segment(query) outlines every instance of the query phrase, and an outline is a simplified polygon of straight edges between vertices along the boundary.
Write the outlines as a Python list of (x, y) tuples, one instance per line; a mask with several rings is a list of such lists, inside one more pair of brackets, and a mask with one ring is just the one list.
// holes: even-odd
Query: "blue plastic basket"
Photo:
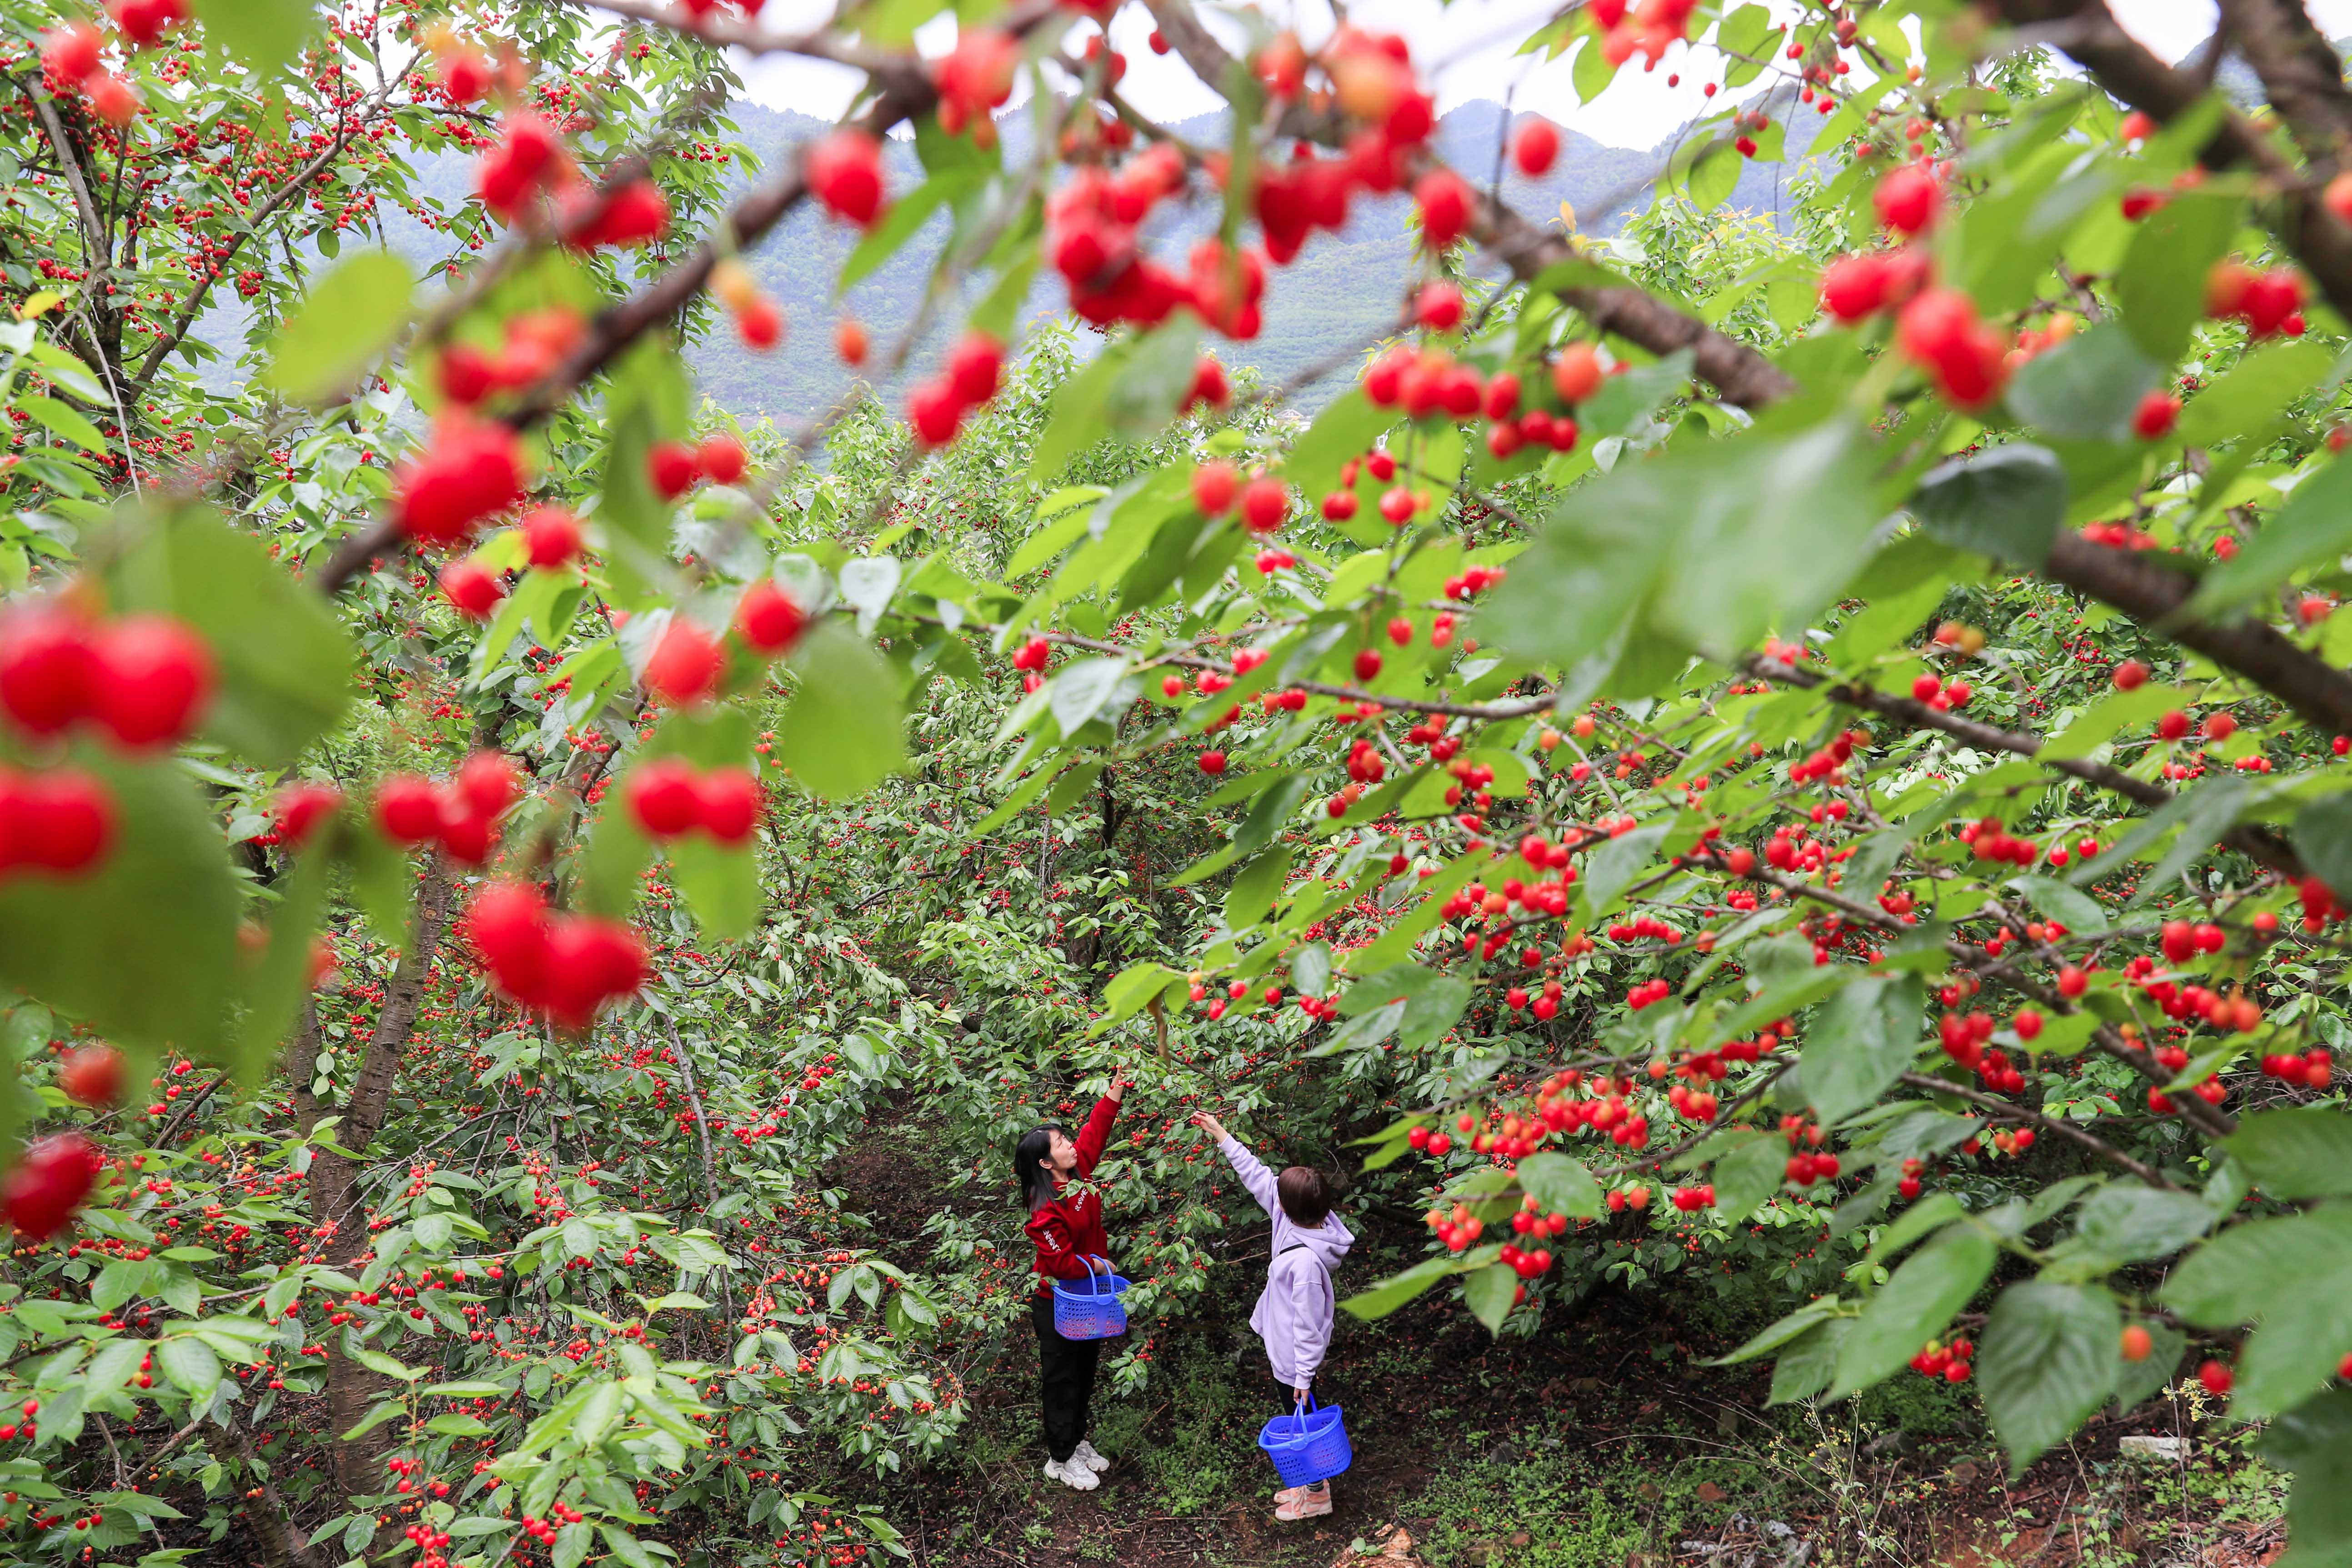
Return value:
[(1317, 1407), (1310, 1397), (1291, 1413), (1269, 1419), (1263, 1426), (1257, 1442), (1274, 1464), (1286, 1487), (1307, 1486), (1347, 1471), (1352, 1462), (1352, 1448), (1344, 1427), (1340, 1406)]
[[(1054, 1287), (1054, 1320), (1055, 1331), (1065, 1339), (1080, 1341), (1113, 1338), (1127, 1332), (1128, 1321), (1122, 1297), (1132, 1282), (1114, 1273), (1107, 1259), (1087, 1258), (1087, 1278), (1084, 1287), (1074, 1287), (1056, 1281)], [(1101, 1264), (1101, 1273), (1095, 1272), (1095, 1264)]]

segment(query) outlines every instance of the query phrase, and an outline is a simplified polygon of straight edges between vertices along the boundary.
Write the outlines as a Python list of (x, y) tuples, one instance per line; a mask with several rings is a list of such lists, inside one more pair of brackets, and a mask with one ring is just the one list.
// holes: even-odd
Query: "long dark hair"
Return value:
[(1053, 1134), (1065, 1130), (1057, 1123), (1045, 1123), (1024, 1134), (1015, 1148), (1013, 1164), (1024, 1208), (1032, 1213), (1054, 1200), (1055, 1194), (1055, 1176), (1049, 1163)]

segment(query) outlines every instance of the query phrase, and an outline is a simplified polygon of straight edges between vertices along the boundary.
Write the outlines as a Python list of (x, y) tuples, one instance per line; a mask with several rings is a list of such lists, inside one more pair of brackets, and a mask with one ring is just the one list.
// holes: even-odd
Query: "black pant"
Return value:
[(1040, 1391), (1044, 1434), (1051, 1459), (1059, 1464), (1069, 1460), (1086, 1432), (1101, 1341), (1065, 1339), (1055, 1328), (1053, 1300), (1048, 1297), (1033, 1300), (1031, 1316), (1038, 1338), (1040, 1355)]

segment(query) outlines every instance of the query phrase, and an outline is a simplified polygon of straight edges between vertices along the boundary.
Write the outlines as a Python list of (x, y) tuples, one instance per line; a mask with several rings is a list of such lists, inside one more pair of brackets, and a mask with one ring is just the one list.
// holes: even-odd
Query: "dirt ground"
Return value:
[[(1162, 1332), (1154, 1379), (1139, 1409), (1098, 1395), (1094, 1436), (1115, 1462), (1097, 1490), (1082, 1494), (1045, 1478), (1034, 1415), (1034, 1349), (1017, 1332), (968, 1373), (975, 1415), (954, 1452), (873, 1492), (903, 1531), (918, 1568), (1806, 1568), (1848, 1563), (2059, 1568), (2259, 1568), (2284, 1550), (2279, 1478), (2246, 1459), (2240, 1438), (2199, 1426), (2191, 1405), (2168, 1399), (2096, 1420), (2071, 1444), (2009, 1479), (1969, 1401), (1937, 1389), (1892, 1388), (1875, 1411), (1766, 1409), (1767, 1373), (1706, 1367), (1661, 1299), (1609, 1292), (1530, 1339), (1495, 1340), (1451, 1304), (1426, 1298), (1374, 1326), (1343, 1320), (1325, 1380), (1346, 1413), (1356, 1457), (1327, 1519), (1286, 1525), (1272, 1519), (1273, 1469), (1254, 1448), (1255, 1422), (1276, 1406), (1276, 1392), (1244, 1324), (1252, 1281), (1236, 1280), (1221, 1308)], [(914, 1237), (936, 1204), (969, 1211), (998, 1195), (922, 1190), (905, 1142), (916, 1130), (880, 1127), (826, 1172), (882, 1236)], [(2187, 1438), (2179, 1456), (2125, 1455), (2125, 1436)]]

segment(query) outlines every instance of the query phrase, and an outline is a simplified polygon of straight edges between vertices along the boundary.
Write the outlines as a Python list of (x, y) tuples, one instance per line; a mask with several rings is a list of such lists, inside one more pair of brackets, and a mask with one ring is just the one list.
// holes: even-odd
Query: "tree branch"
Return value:
[(2153, 1187), (2177, 1192), (2185, 1190), (2163, 1173), (2079, 1128), (2023, 1107), (1949, 1080), (1916, 1072), (1905, 1072), (1899, 1081), (1917, 1089), (1962, 1100), (1990, 1113), (2026, 1123), (2068, 1139), (2113, 1162)]

